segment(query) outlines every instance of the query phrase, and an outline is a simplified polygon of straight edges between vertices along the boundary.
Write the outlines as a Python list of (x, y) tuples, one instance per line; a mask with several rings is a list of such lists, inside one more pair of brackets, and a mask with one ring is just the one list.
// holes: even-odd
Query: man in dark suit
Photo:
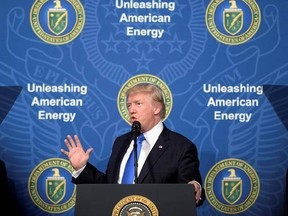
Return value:
[(286, 199), (285, 197), (286, 201), (285, 199), (286, 206), (285, 204), (286, 208), (285, 206), (286, 210), (285, 208), (286, 212), (286, 215), (288, 216), (288, 168), (286, 171)]
[[(4, 162), (5, 161), (0, 160), (0, 181), (1, 191), (0, 189), (2, 196), (3, 196), (5, 201), (7, 200), (7, 197), (10, 197), (9, 188), (7, 173), (6, 166)], [(5, 207), (6, 204), (7, 206), (7, 203), (5, 203), (5, 205), (3, 203), (3, 207)], [(1, 204), (2, 206), (2, 203)]]
[[(138, 159), (138, 174), (137, 183), (186, 183), (193, 184), (195, 189), (195, 198), (197, 206), (201, 205), (205, 199), (204, 191), (202, 187), (202, 180), (199, 169), (199, 162), (197, 148), (191, 141), (182, 135), (168, 129), (163, 123), (165, 116), (165, 104), (161, 89), (152, 84), (145, 83), (141, 83), (134, 86), (127, 91), (127, 108), (129, 112), (131, 124), (139, 122), (141, 126), (141, 131), (146, 139), (142, 143), (142, 147)], [(74, 184), (97, 183), (117, 183), (121, 184), (126, 172), (125, 167), (129, 157), (133, 149), (134, 140), (129, 132), (115, 139), (107, 168), (106, 173), (102, 173), (98, 169), (88, 162), (92, 148), (90, 148), (85, 152), (77, 135), (72, 136), (68, 135), (64, 142), (69, 150), (67, 151), (61, 148), (61, 152), (65, 154), (69, 159), (75, 171), (72, 180)]]
[(12, 197), (12, 192), (11, 194), (10, 187), (7, 172), (6, 165), (4, 161), (0, 160), (0, 188), (1, 198), (0, 207), (1, 211), (5, 212), (9, 212), (9, 214), (14, 215), (20, 215), (20, 211), (19, 211), (16, 198)]

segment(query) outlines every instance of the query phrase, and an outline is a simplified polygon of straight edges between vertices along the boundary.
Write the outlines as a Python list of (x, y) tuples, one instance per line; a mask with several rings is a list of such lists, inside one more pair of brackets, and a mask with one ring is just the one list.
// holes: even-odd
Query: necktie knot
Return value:
[(137, 141), (137, 161), (139, 158), (140, 152), (142, 147), (142, 143), (145, 139), (144, 135), (142, 133), (138, 136)]
[(143, 134), (142, 133), (138, 136), (137, 140), (137, 144), (140, 145), (142, 145), (143, 140), (145, 140), (145, 138)]

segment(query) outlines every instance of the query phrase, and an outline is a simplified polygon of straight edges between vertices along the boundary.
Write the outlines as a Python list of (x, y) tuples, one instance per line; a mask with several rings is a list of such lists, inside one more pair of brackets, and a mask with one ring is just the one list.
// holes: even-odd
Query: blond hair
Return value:
[(161, 119), (163, 119), (165, 118), (166, 110), (164, 98), (162, 92), (162, 90), (156, 85), (149, 83), (139, 83), (129, 89), (126, 94), (126, 95), (128, 99), (129, 95), (137, 93), (149, 93), (153, 101), (157, 102), (161, 104), (161, 108), (160, 115)]

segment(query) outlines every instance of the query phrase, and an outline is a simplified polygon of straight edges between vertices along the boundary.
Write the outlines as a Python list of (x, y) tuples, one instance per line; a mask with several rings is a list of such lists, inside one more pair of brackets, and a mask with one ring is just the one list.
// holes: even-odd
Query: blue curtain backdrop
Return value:
[[(120, 2), (132, 3), (141, 1), (92, 0), (32, 1), (9, 0), (1, 3), (0, 24), (0, 81), (1, 91), (0, 158), (6, 165), (11, 192), (15, 198), (14, 207), (19, 209), (20, 215), (74, 215), (75, 188), (71, 181), (71, 168), (59, 150), (65, 147), (63, 141), (68, 134), (79, 134), (85, 149), (93, 147), (90, 162), (105, 172), (114, 139), (119, 135), (131, 130), (119, 108), (119, 92), (129, 79), (138, 82), (145, 78), (156, 79), (171, 91), (171, 110), (165, 122), (167, 126), (191, 139), (198, 147), (203, 185), (208, 192), (205, 204), (197, 209), (198, 216), (234, 214), (244, 216), (253, 215), (284, 216), (287, 203), (285, 199), (286, 173), (288, 166), (288, 89), (288, 45), (287, 38), (288, 2), (283, 0), (277, 1), (262, 0), (258, 1), (236, 0), (237, 8), (233, 8), (235, 1), (183, 0), (152, 1), (143, 8), (121, 8)], [(123, 15), (166, 17), (166, 20), (139, 22), (128, 22)], [(208, 105), (211, 99), (236, 100), (234, 105)], [(59, 99), (63, 102), (48, 106), (37, 104), (37, 99)], [(33, 91), (33, 85), (56, 86), (58, 91)], [(84, 87), (73, 91), (60, 91), (63, 85)], [(63, 99), (79, 100), (75, 106), (66, 106)], [(166, 2), (168, 7), (152, 8), (153, 3)], [(220, 92), (204, 91), (207, 86), (217, 87)], [(131, 35), (135, 29), (142, 29), (142, 35)], [(231, 169), (237, 172), (233, 182), (228, 177), (233, 177)], [(233, 187), (237, 182), (241, 182), (236, 193)], [(226, 194), (225, 189), (233, 194), (233, 198)], [(224, 120), (222, 114), (232, 114)], [(223, 91), (231, 86), (233, 92)], [(254, 102), (248, 106), (247, 101)]]

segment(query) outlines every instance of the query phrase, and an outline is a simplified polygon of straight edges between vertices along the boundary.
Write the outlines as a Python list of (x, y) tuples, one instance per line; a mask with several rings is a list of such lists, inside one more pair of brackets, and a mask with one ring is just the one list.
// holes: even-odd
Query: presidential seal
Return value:
[(206, 10), (206, 25), (209, 31), (214, 38), (220, 42), (229, 45), (236, 45), (241, 44), (246, 42), (254, 36), (258, 30), (260, 25), (261, 19), (261, 15), (260, 10), (255, 0), (217, 0), (212, 0), (209, 4)]
[(126, 81), (120, 90), (118, 94), (117, 104), (118, 106), (118, 110), (120, 113), (123, 119), (129, 124), (130, 124), (129, 119), (129, 115), (128, 110), (126, 104), (126, 94), (128, 90), (129, 89), (135, 85), (139, 83), (151, 83), (156, 85), (160, 88), (161, 88), (163, 93), (163, 97), (165, 101), (166, 109), (165, 119), (164, 120), (168, 117), (171, 111), (173, 102), (171, 92), (167, 85), (159, 78), (155, 76), (148, 74), (140, 74), (142, 75), (137, 75), (133, 77)]
[(83, 6), (79, 0), (68, 0), (64, 1), (58, 0), (51, 1), (45, 0), (36, 0), (33, 5), (30, 12), (30, 23), (33, 30), (37, 36), (45, 42), (50, 44), (59, 45), (68, 43), (75, 39), (81, 32), (83, 28), (85, 21), (85, 14)]
[(156, 206), (152, 201), (147, 198), (143, 196), (137, 195), (131, 195), (126, 197), (125, 197), (118, 202), (115, 206), (112, 212), (112, 216), (159, 216), (158, 210)]
[(219, 211), (228, 214), (237, 214), (245, 211), (252, 206), (255, 202), (259, 194), (260, 188), (260, 183), (259, 178), (255, 170), (249, 164), (244, 161), (239, 159), (232, 158), (230, 159), (222, 160), (213, 166), (209, 171), (206, 177), (204, 186), (207, 199), (212, 206)]
[[(53, 213), (62, 213), (67, 211), (74, 207), (76, 200), (76, 186), (72, 183), (70, 183), (71, 175), (73, 169), (69, 161), (64, 159), (58, 158), (52, 158), (42, 162), (36, 166), (30, 175), (28, 182), (28, 189), (30, 197), (36, 206), (46, 212)], [(65, 181), (68, 177), (69, 181)]]

